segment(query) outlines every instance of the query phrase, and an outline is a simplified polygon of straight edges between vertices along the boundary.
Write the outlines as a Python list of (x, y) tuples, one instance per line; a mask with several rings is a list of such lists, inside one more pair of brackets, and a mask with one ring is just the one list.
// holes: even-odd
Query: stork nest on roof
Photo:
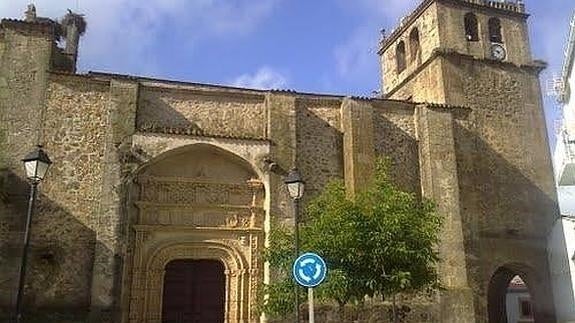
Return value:
[[(75, 13), (68, 9), (68, 12), (60, 21), (61, 26), (64, 27), (71, 25), (75, 25), (78, 29), (79, 34), (81, 35), (85, 33), (87, 26), (86, 20), (84, 19), (84, 15)], [(66, 28), (62, 28), (63, 30), (63, 36), (66, 37)]]

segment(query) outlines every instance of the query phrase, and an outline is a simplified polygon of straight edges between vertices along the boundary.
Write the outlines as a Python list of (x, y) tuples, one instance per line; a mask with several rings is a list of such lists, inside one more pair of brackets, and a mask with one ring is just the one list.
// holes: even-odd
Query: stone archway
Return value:
[(144, 270), (138, 271), (134, 280), (142, 282), (140, 294), (142, 298), (132, 304), (134, 315), (139, 317), (137, 322), (161, 322), (161, 315), (163, 295), (163, 284), (166, 265), (174, 260), (187, 259), (207, 259), (220, 261), (224, 264), (226, 280), (225, 310), (225, 316), (226, 322), (249, 322), (247, 310), (250, 301), (244, 297), (250, 292), (249, 287), (250, 280), (258, 278), (251, 276), (247, 269), (249, 266), (242, 257), (241, 252), (232, 246), (216, 242), (205, 241), (199, 242), (190, 242), (178, 241), (168, 245), (160, 247), (158, 251), (150, 253), (148, 263), (144, 266)]
[(544, 323), (553, 322), (548, 313), (545, 313), (543, 304), (546, 302), (542, 299), (542, 286), (539, 286), (540, 278), (534, 270), (526, 265), (518, 264), (507, 264), (497, 269), (490, 279), (488, 290), (488, 312), (489, 322), (494, 323), (508, 323), (507, 299), (507, 295), (510, 284), (515, 277), (520, 277), (525, 284), (532, 301), (532, 306), (534, 321)]
[(171, 261), (185, 259), (202, 259), (219, 261), (224, 265), (226, 281), (225, 296), (225, 322), (251, 322), (257, 319), (255, 304), (257, 300), (257, 288), (263, 277), (263, 269), (259, 256), (264, 240), (263, 224), (265, 215), (264, 204), (264, 186), (257, 174), (245, 160), (227, 151), (207, 144), (198, 144), (164, 153), (141, 170), (136, 177), (137, 194), (134, 202), (138, 210), (133, 228), (136, 233), (133, 245), (133, 255), (129, 272), (131, 276), (129, 322), (161, 322), (162, 310), (163, 284), (166, 265)]

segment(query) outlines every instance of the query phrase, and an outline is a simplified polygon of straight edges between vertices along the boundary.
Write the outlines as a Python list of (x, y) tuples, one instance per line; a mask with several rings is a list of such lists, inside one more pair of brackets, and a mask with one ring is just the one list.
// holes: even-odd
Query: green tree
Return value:
[[(344, 306), (351, 301), (360, 301), (366, 296), (380, 296), (394, 300), (396, 294), (416, 292), (440, 287), (436, 269), (439, 258), (436, 250), (441, 226), (441, 219), (432, 202), (400, 189), (389, 179), (386, 162), (379, 160), (376, 164), (373, 182), (353, 200), (347, 197), (343, 183), (339, 181), (330, 182), (323, 191), (309, 203), (305, 211), (305, 222), (301, 227), (301, 239), (302, 251), (313, 251), (325, 258), (329, 269), (326, 282), (319, 286), (315, 294), (321, 299), (338, 302), (340, 315), (343, 315)], [(293, 309), (293, 285), (291, 281), (290, 270), (293, 259), (293, 236), (288, 228), (276, 226), (270, 237), (270, 247), (266, 252), (266, 257), (276, 274), (274, 282), (265, 289), (269, 296), (261, 309), (273, 316), (284, 316)], [(395, 301), (393, 307), (395, 319)]]

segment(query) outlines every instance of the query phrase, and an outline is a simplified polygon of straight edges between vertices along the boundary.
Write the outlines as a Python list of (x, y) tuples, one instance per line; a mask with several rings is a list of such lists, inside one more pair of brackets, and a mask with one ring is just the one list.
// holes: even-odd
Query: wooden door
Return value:
[(164, 280), (163, 300), (162, 311), (162, 323), (224, 323), (225, 285), (224, 265), (220, 262), (215, 260), (174, 260), (167, 264)]

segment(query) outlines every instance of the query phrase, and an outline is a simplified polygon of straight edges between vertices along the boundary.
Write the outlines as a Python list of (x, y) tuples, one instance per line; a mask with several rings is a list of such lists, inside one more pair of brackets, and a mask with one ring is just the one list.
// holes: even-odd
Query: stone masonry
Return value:
[[(298, 167), (307, 183), (304, 204), (334, 178), (343, 179), (351, 197), (369, 181), (377, 156), (391, 160), (391, 176), (402, 188), (433, 199), (446, 219), (439, 250), (442, 260), (439, 270), (444, 289), (433, 297), (403, 302), (414, 310), (406, 318), (411, 322), (501, 322), (501, 297), (510, 278), (520, 274), (532, 294), (536, 322), (555, 322), (545, 240), (553, 222), (558, 215), (538, 77), (545, 64), (532, 60), (527, 35), (527, 16), (524, 5), (477, 0), (425, 0), (394, 31), (382, 39), (380, 52), (383, 82), (382, 97), (363, 98), (272, 90), (266, 91), (103, 73), (76, 74), (74, 66), (61, 64), (63, 52), (56, 44), (56, 22), (3, 19), (0, 25), (0, 134), (3, 159), (0, 186), (0, 320), (7, 318), (14, 301), (28, 190), (19, 160), (37, 144), (42, 144), (54, 162), (45, 182), (41, 184), (36, 216), (33, 221), (31, 254), (24, 300), (32, 322), (161, 322), (164, 274), (167, 264), (178, 259), (213, 259), (225, 265), (225, 322), (256, 322), (261, 319), (255, 306), (262, 282), (270, 280), (269, 269), (260, 259), (271, 226), (276, 220), (293, 224), (293, 215), (282, 177), (291, 167)], [(487, 20), (498, 18), (507, 56), (502, 60), (492, 59)], [(479, 22), (479, 40), (471, 41), (465, 36), (464, 16), (471, 12)], [(379, 303), (354, 316), (370, 322), (385, 322)], [(322, 307), (318, 320), (331, 323), (330, 310)], [(397, 67), (402, 55), (406, 60), (404, 70)], [(402, 41), (405, 53), (398, 52)]]

